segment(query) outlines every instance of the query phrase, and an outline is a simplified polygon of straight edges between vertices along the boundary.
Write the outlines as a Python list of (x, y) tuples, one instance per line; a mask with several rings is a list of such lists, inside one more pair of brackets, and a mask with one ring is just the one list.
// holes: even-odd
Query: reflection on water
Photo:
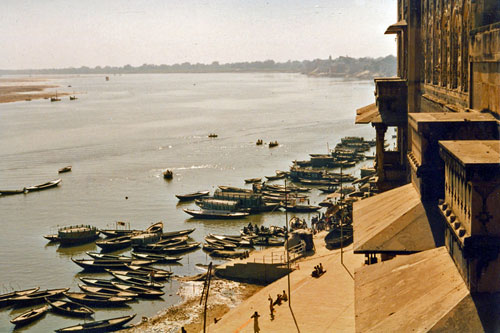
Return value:
[[(214, 191), (218, 185), (245, 187), (243, 179), (275, 174), (275, 170), (288, 170), (292, 160), (308, 159), (308, 153), (324, 153), (345, 135), (357, 135), (373, 138), (373, 130), (368, 126), (353, 126), (356, 108), (371, 103), (374, 83), (367, 81), (342, 81), (338, 79), (316, 79), (294, 74), (171, 74), (167, 75), (123, 75), (106, 82), (99, 76), (59, 77), (51, 81), (62, 86), (72, 85), (74, 91), (87, 91), (76, 100), (51, 103), (46, 100), (34, 100), (29, 103), (0, 104), (0, 188), (21, 188), (61, 177), (63, 183), (49, 191), (2, 197), (0, 201), (0, 220), (3, 224), (0, 239), (0, 290), (24, 289), (36, 285), (43, 289), (68, 287), (77, 292), (80, 275), (110, 279), (108, 273), (85, 273), (70, 258), (84, 258), (86, 251), (100, 251), (94, 243), (63, 248), (56, 243), (49, 243), (41, 235), (54, 233), (56, 226), (90, 224), (102, 229), (119, 221), (130, 221), (131, 229), (144, 229), (154, 222), (163, 220), (166, 231), (197, 228), (191, 235), (193, 241), (201, 242), (207, 233), (237, 234), (248, 223), (267, 226), (285, 224), (285, 214), (278, 211), (253, 215), (241, 220), (207, 220), (193, 219), (181, 209), (196, 207), (194, 203), (179, 203), (175, 195), (203, 190)], [(130, 309), (99, 309), (94, 316), (96, 320), (134, 313), (138, 313), (136, 321), (143, 316), (150, 316), (167, 307), (180, 301), (178, 280), (172, 279), (165, 284), (165, 295), (159, 300), (142, 300), (130, 304)], [(178, 264), (158, 264), (159, 268), (171, 269), (178, 276), (200, 274), (196, 264), (221, 263), (199, 249), (185, 254)], [(44, 318), (19, 330), (29, 332), (47, 332), (84, 321), (48, 313)], [(9, 321), (16, 312), (0, 308), (0, 332), (11, 332), (13, 328)], [(277, 140), (281, 145), (272, 149), (254, 144), (258, 138), (266, 142)], [(174, 178), (167, 183), (160, 173), (166, 168), (174, 170)], [(72, 172), (58, 175), (57, 170), (66, 165), (73, 165)], [(316, 190), (311, 195), (311, 205), (323, 199)], [(209, 139), (208, 133), (217, 133), (219, 138)], [(130, 256), (130, 249), (115, 252)], [(299, 214), (307, 219), (314, 215)]]

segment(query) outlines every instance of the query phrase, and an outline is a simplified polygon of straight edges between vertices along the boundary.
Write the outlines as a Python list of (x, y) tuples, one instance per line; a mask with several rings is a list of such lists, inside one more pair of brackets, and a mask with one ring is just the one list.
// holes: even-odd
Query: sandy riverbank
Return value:
[[(47, 89), (58, 88), (61, 86), (53, 84), (48, 84), (49, 79), (43, 78), (0, 78), (0, 103), (6, 103), (22, 101), (27, 101), (35, 99), (47, 99), (56, 95), (54, 91), (46, 91)], [(71, 95), (67, 92), (61, 92), (57, 91), (57, 97)]]
[[(177, 293), (183, 297), (183, 301), (179, 304), (171, 307), (151, 318), (142, 318), (143, 321), (135, 327), (124, 331), (130, 333), (175, 333), (179, 332), (182, 325), (189, 332), (198, 332), (203, 330), (203, 306), (199, 304), (203, 286), (203, 281), (191, 281), (189, 282), (184, 282)], [(232, 308), (236, 307), (243, 301), (254, 294), (262, 288), (262, 286), (254, 285), (223, 280), (212, 280), (208, 301), (207, 320), (207, 325), (214, 322), (214, 318), (220, 318)]]

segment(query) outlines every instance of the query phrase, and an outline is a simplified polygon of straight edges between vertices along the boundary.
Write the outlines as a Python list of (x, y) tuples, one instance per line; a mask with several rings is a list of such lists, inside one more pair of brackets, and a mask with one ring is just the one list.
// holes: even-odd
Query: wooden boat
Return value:
[(208, 235), (209, 236), (205, 236), (205, 241), (209, 244), (222, 246), (225, 249), (234, 249), (238, 246), (235, 243), (228, 241), (218, 239)]
[(41, 184), (28, 187), (27, 187), (24, 189), (28, 192), (38, 191), (47, 189), (58, 186), (62, 179), (59, 178), (59, 179), (54, 180)]
[(174, 231), (170, 232), (162, 233), (161, 238), (164, 239), (177, 238), (175, 237), (185, 236), (190, 234), (196, 229), (194, 228), (190, 229), (186, 229), (184, 230)]
[(237, 212), (225, 211), (205, 210), (201, 210), (183, 209), (185, 212), (191, 215), (196, 218), (205, 219), (236, 219), (243, 218), (249, 215), (249, 213), (247, 212)]
[(42, 317), (49, 309), (49, 305), (45, 305), (43, 306), (35, 309), (31, 309), (14, 318), (10, 321), (11, 323), (16, 325), (16, 327), (22, 326), (34, 321)]
[(235, 251), (219, 250), (215, 250), (209, 253), (209, 255), (213, 257), (226, 258), (243, 258), (247, 256), (248, 255), (248, 251)]
[(159, 221), (161, 222), (157, 222), (148, 227), (145, 231), (145, 233), (162, 233), (163, 231), (163, 222)]
[(171, 263), (180, 261), (183, 258), (181, 257), (168, 256), (159, 254), (141, 253), (132, 252), (131, 255), (140, 259), (151, 260), (157, 260), (158, 262)]
[(265, 177), (268, 181), (277, 180), (285, 178), (286, 175), (284, 174), (279, 174), (278, 176), (278, 174), (274, 176), (265, 176)]
[(58, 229), (58, 240), (62, 246), (70, 246), (80, 244), (88, 243), (93, 241), (99, 237), (99, 231), (96, 227), (88, 225), (77, 225), (64, 227)]
[(279, 239), (272, 237), (260, 237), (258, 238), (253, 240), (253, 244), (255, 245), (266, 246), (280, 246), (284, 245), (284, 239)]
[(48, 242), (58, 242), (59, 240), (59, 238), (57, 234), (47, 234), (49, 235), (44, 235), (43, 237), (48, 240), (50, 241)]
[(129, 262), (135, 259), (133, 258), (128, 256), (122, 255), (117, 255), (107, 254), (89, 251), (84, 252), (91, 257), (98, 260), (115, 260), (125, 262)]
[(11, 304), (11, 298), (16, 297), (32, 294), (38, 291), (40, 287), (36, 287), (34, 288), (18, 291), (14, 291), (0, 295), (0, 307), (3, 307)]
[(126, 267), (131, 271), (145, 273), (149, 273), (152, 271), (153, 271), (157, 274), (159, 274), (169, 276), (173, 274), (173, 272), (161, 269), (159, 269), (155, 267), (151, 267), (139, 266), (127, 264)]
[(106, 237), (110, 238), (122, 236), (127, 236), (125, 235), (131, 236), (135, 234), (141, 233), (144, 231), (140, 230), (131, 230), (130, 227), (130, 222), (118, 221), (114, 223), (116, 224), (114, 229), (100, 229), (100, 232), (106, 236)]
[(338, 186), (329, 186), (327, 187), (322, 187), (318, 188), (318, 190), (324, 193), (331, 193), (335, 192), (338, 188)]
[(158, 242), (161, 238), (161, 233), (155, 232), (157, 233), (150, 233), (142, 232), (131, 237), (131, 243), (132, 247), (136, 247), (137, 246), (150, 244)]
[(54, 300), (46, 299), (46, 302), (49, 303), (53, 311), (58, 312), (65, 315), (72, 316), (78, 316), (82, 317), (91, 316), (94, 314), (94, 310), (86, 306), (71, 301), (65, 300)]
[(66, 166), (58, 170), (58, 173), (62, 173), (69, 172), (72, 170), (72, 166)]
[(165, 294), (164, 293), (164, 292), (156, 289), (152, 289), (139, 286), (135, 285), (125, 284), (117, 282), (112, 282), (113, 286), (117, 288), (118, 289), (131, 292), (136, 293), (141, 297), (148, 298), (153, 298), (160, 297)]
[(316, 180), (308, 179), (304, 179), (300, 178), (299, 180), (302, 184), (313, 185), (332, 186), (339, 186), (340, 182), (336, 180), (322, 179)]
[(249, 189), (245, 189), (236, 187), (226, 186), (219, 185), (218, 187), (223, 191), (228, 192), (236, 192), (249, 193), (253, 193), (253, 190)]
[(163, 171), (163, 175), (164, 179), (169, 180), (173, 179), (173, 173), (172, 171), (167, 169)]
[(207, 136), (210, 138), (217, 138), (218, 136), (218, 135), (214, 133), (211, 133)]
[(95, 294), (108, 296), (127, 297), (136, 297), (139, 295), (134, 293), (118, 290), (113, 288), (109, 288), (93, 286), (78, 284), (78, 286), (83, 292), (91, 294)]
[[(77, 259), (71, 258), (72, 261), (81, 267), (85, 270), (90, 271), (103, 271), (107, 268), (122, 268), (125, 266), (125, 262), (116, 260), (97, 260)], [(136, 265), (148, 265), (154, 263), (154, 261), (148, 260), (134, 260), (129, 263)]]
[(0, 190), (0, 195), (4, 195), (2, 196), (9, 195), (22, 194), (26, 192), (26, 190), (24, 187), (23, 189), (13, 190)]
[(80, 277), (79, 279), (84, 283), (87, 285), (92, 286), (102, 287), (107, 288), (113, 288), (112, 281), (110, 280), (102, 279), (88, 278)]
[(168, 254), (172, 254), (185, 252), (190, 251), (200, 246), (201, 243), (199, 242), (195, 242), (191, 243), (188, 243), (186, 244), (173, 247), (165, 248), (163, 251), (163, 253)]
[(100, 247), (104, 252), (110, 252), (125, 248), (130, 247), (132, 242), (131, 240), (131, 236), (118, 236), (120, 237), (116, 237), (108, 239), (103, 239), (96, 241), (96, 245)]
[[(148, 271), (120, 270), (112, 270), (106, 269), (107, 272), (111, 274), (117, 274), (130, 277), (134, 277), (144, 279), (151, 281), (151, 277), (155, 281), (165, 280), (169, 278), (170, 277), (172, 273), (170, 272), (159, 269), (158, 272), (156, 270), (152, 270), (156, 273), (152, 273), (152, 271)], [(164, 273), (166, 272), (167, 274)]]
[(75, 96), (69, 96), (70, 101), (71, 100), (74, 100), (79, 99)]
[(244, 182), (248, 184), (253, 183), (257, 183), (261, 182), (261, 178), (249, 178), (251, 179), (247, 179), (243, 180), (246, 181)]
[(294, 212), (312, 212), (317, 211), (322, 208), (319, 206), (310, 205), (294, 204), (290, 204), (286, 205), (282, 204), (282, 207), (289, 211)]
[(58, 289), (50, 289), (41, 291), (37, 291), (32, 293), (27, 294), (10, 298), (11, 303), (16, 307), (26, 306), (41, 303), (45, 301), (45, 298), (54, 298), (61, 297), (63, 293), (69, 290), (69, 288), (62, 288)]
[(268, 148), (272, 148), (277, 146), (280, 144), (276, 141), (272, 142), (270, 142), (268, 146), (270, 147)]
[(111, 271), (109, 272), (116, 278), (126, 283), (131, 284), (137, 285), (148, 288), (162, 289), (164, 286), (163, 284), (156, 282), (152, 282), (148, 279), (136, 277), (128, 276), (120, 274), (115, 273)]
[(180, 195), (175, 195), (179, 200), (180, 201), (185, 201), (194, 200), (194, 199), (208, 195), (211, 192), (207, 191), (198, 191), (198, 192)]
[(110, 296), (94, 294), (90, 294), (78, 292), (65, 292), (64, 295), (69, 299), (75, 302), (99, 307), (120, 306), (124, 305), (124, 303), (132, 301), (134, 299), (131, 297), (126, 297)]
[(207, 243), (203, 243), (202, 248), (204, 251), (211, 252), (215, 250), (220, 250), (220, 251), (224, 250), (224, 247), (220, 245)]
[(338, 227), (330, 231), (325, 237), (325, 242), (328, 248), (339, 248), (341, 245), (346, 246), (350, 244), (353, 240), (353, 229), (352, 225), (344, 225), (342, 228), (342, 233), (340, 227)]
[(97, 321), (79, 324), (55, 330), (55, 332), (69, 332), (73, 333), (90, 332), (111, 332), (119, 329), (132, 320), (136, 315), (132, 315), (113, 318)]

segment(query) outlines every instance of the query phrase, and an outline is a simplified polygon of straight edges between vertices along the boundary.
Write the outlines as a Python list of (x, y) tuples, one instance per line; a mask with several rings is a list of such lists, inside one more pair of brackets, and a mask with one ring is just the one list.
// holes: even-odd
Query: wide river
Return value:
[[(62, 177), (62, 183), (56, 188), (27, 194), (0, 197), (0, 293), (37, 286), (43, 289), (69, 287), (78, 292), (79, 276), (98, 276), (105, 279), (106, 274), (85, 274), (69, 259), (86, 257), (85, 251), (99, 251), (95, 244), (69, 248), (48, 244), (43, 235), (56, 231), (58, 226), (89, 224), (102, 228), (114, 225), (115, 221), (129, 221), (132, 228), (142, 229), (157, 221), (163, 221), (166, 231), (195, 228), (192, 238), (200, 243), (208, 232), (235, 234), (250, 221), (259, 225), (285, 225), (285, 217), (283, 212), (265, 213), (234, 221), (216, 221), (192, 219), (181, 209), (196, 206), (190, 203), (179, 205), (175, 195), (203, 190), (214, 190), (219, 185), (244, 186), (244, 179), (274, 175), (276, 170), (288, 170), (292, 160), (309, 159), (308, 153), (325, 153), (344, 136), (363, 136), (370, 139), (374, 137), (374, 130), (368, 126), (354, 125), (355, 109), (373, 102), (373, 81), (349, 81), (333, 78), (311, 78), (297, 74), (171, 74), (167, 75), (132, 75), (112, 76), (106, 82), (103, 75), (89, 76), (57, 76), (49, 81), (61, 86), (58, 91), (76, 92), (79, 100), (71, 101), (66, 95), (56, 104), (46, 100), (0, 104), (0, 189), (17, 189)], [(165, 296), (158, 300), (140, 300), (125, 308), (97, 310), (94, 317), (98, 320), (137, 312), (137, 317), (150, 316), (181, 300), (177, 293), (180, 282), (173, 279), (164, 286)], [(50, 313), (39, 321), (16, 331), (31, 332), (47, 332), (84, 321)], [(173, 270), (176, 275), (193, 275), (202, 272), (194, 265), (210, 263), (211, 258), (199, 250), (185, 255), (178, 265), (159, 267)], [(0, 312), (0, 332), (12, 332), (14, 327), (9, 320), (27, 309), (2, 308)], [(267, 142), (277, 140), (280, 147), (255, 146), (257, 138)], [(174, 179), (166, 182), (160, 173), (166, 168), (174, 170)], [(71, 164), (74, 171), (58, 175), (57, 169)], [(322, 198), (314, 190), (310, 203), (318, 203)], [(214, 140), (207, 137), (209, 133), (219, 134)]]

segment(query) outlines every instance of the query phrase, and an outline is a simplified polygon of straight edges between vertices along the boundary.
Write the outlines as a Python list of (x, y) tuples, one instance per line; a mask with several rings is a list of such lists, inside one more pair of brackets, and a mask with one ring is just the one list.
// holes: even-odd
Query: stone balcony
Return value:
[(407, 115), (408, 111), (407, 104), (408, 93), (406, 80), (396, 77), (391, 78), (375, 78), (375, 91), (376, 103), (382, 119), (382, 122), (388, 126), (397, 126), (407, 122)]

